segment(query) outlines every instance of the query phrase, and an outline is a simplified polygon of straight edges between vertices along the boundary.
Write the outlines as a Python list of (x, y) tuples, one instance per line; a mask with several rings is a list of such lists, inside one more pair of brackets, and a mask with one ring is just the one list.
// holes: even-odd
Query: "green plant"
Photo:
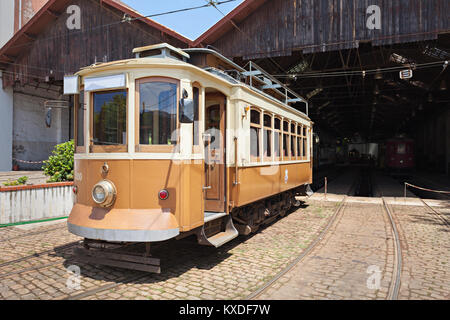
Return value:
[(26, 176), (22, 176), (16, 180), (12, 180), (8, 179), (8, 181), (3, 183), (3, 185), (8, 186), (13, 186), (22, 185), (26, 183), (28, 179), (28, 177)]
[(27, 182), (28, 178), (27, 176), (23, 176), (17, 179), (17, 180), (19, 184), (25, 184)]
[(74, 142), (75, 141), (71, 140), (64, 143), (56, 145), (51, 155), (48, 160), (44, 161), (44, 164), (42, 168), (44, 170), (44, 174), (51, 177), (47, 182), (73, 181), (74, 175)]

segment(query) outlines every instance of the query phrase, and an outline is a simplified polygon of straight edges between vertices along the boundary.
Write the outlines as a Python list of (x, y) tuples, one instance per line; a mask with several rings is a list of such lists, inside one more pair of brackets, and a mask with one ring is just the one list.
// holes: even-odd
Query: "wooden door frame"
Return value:
[[(205, 190), (204, 195), (204, 211), (221, 212), (225, 212), (227, 208), (226, 203), (226, 158), (227, 160), (226, 151), (226, 109), (227, 105), (226, 102), (227, 96), (219, 92), (207, 93), (205, 91), (205, 98), (204, 102), (205, 106), (204, 113), (204, 132), (206, 132), (206, 126), (208, 113), (207, 112), (208, 107), (207, 105), (208, 99), (218, 98), (222, 110), (220, 129), (222, 137), (222, 156), (223, 163), (219, 164), (220, 172), (219, 186), (220, 200), (210, 200), (206, 199), (207, 190)], [(207, 165), (206, 160), (206, 150), (205, 153), (205, 169)], [(207, 175), (205, 171), (205, 187), (206, 183)]]

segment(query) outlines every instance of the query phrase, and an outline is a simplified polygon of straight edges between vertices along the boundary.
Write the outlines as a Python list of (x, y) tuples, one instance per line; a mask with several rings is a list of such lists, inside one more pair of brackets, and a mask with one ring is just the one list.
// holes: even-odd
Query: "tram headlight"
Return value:
[(94, 186), (92, 190), (92, 197), (95, 203), (96, 203), (103, 207), (107, 207), (111, 206), (114, 202), (116, 197), (116, 189), (114, 185), (111, 181), (107, 180), (103, 180), (94, 185)]

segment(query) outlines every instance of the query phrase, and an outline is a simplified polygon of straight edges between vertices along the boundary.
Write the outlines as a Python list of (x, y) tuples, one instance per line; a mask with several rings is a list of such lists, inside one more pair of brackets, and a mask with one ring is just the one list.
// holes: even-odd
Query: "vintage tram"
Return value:
[[(73, 76), (65, 77), (65, 93), (74, 95), (75, 107), (75, 166), (74, 183), (75, 203), (68, 219), (68, 231), (85, 239), (85, 249), (80, 248), (78, 255), (86, 260), (127, 268), (160, 272), (155, 259), (145, 260), (150, 243), (196, 234), (199, 243), (217, 247), (242, 234), (254, 232), (262, 225), (284, 215), (296, 202), (295, 196), (304, 193), (307, 185), (312, 182), (312, 122), (307, 115), (307, 102), (252, 62), (246, 70), (213, 50), (203, 48), (177, 49), (165, 43), (133, 49), (136, 58), (90, 65)], [(143, 257), (100, 251), (108, 244), (118, 245), (145, 242), (147, 250)], [(298, 104), (305, 112), (293, 107), (293, 103)]]
[(385, 151), (385, 156), (386, 168), (391, 175), (398, 176), (406, 176), (411, 174), (415, 166), (414, 155), (414, 140), (409, 138), (401, 137), (398, 137), (386, 140)]

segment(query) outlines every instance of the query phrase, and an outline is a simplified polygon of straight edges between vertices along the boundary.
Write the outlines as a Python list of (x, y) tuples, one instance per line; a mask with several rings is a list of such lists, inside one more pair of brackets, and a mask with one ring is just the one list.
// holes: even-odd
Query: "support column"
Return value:
[(12, 150), (13, 128), (13, 88), (3, 88), (3, 79), (0, 71), (0, 137), (0, 171), (12, 171)]

